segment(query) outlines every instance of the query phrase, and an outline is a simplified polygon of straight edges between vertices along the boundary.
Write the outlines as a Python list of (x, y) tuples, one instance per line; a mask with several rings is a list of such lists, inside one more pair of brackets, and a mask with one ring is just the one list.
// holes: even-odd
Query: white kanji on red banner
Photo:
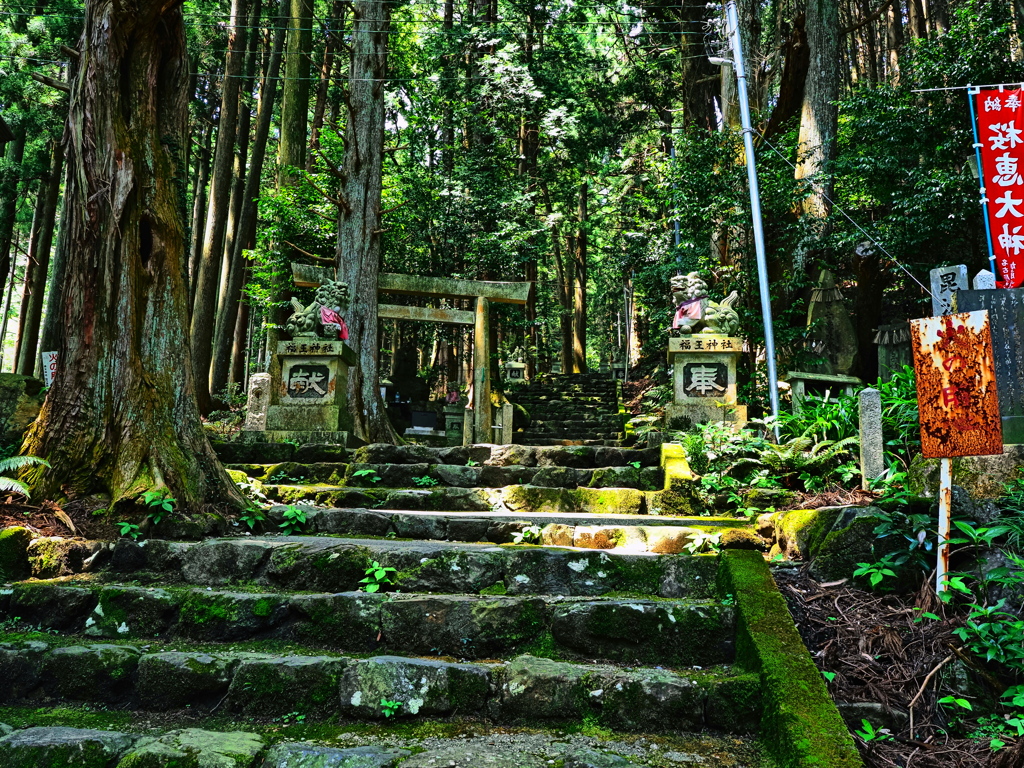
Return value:
[(1024, 90), (981, 90), (975, 95), (981, 156), (982, 186), (985, 191), (987, 224), (991, 235), (998, 273), (999, 287), (1020, 287), (1024, 281), (1024, 169)]

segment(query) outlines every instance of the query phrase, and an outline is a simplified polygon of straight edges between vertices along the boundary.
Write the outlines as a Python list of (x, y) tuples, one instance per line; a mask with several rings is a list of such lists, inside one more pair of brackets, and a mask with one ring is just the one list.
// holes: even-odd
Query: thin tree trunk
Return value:
[(189, 268), (189, 287), (190, 299), (189, 303), (190, 311), (194, 305), (199, 265), (202, 254), (207, 203), (208, 181), (211, 162), (211, 150), (213, 127), (208, 123), (205, 128), (204, 135), (204, 145), (197, 160), (198, 169), (194, 195), (193, 213), (192, 218), (190, 255), (188, 264)]
[(64, 155), (60, 142), (54, 141), (51, 150), (50, 168), (44, 187), (44, 202), (40, 224), (40, 232), (30, 256), (19, 326), (19, 345), (16, 372), (25, 375), (33, 375), (36, 368), (39, 333), (56, 216), (59, 198)]
[[(814, 219), (814, 226), (818, 228), (815, 239), (819, 240), (826, 234), (824, 230), (831, 207), (833, 184), (830, 175), (830, 166), (834, 156), (838, 124), (839, 70), (840, 36), (838, 0), (807, 0), (806, 30), (810, 63), (806, 79), (799, 135), (799, 158), (795, 175), (796, 180), (807, 179), (811, 182), (811, 191), (802, 203), (803, 214)], [(800, 247), (793, 258), (797, 274), (802, 272), (807, 256), (807, 247)]]
[[(258, 214), (258, 199), (276, 97), (284, 43), (284, 28), (286, 24), (289, 0), (280, 0), (277, 17), (275, 34), (266, 74), (261, 87), (257, 123), (245, 186), (226, 290), (226, 300), (217, 318), (213, 378), (215, 382), (241, 381), (228, 373), (236, 374), (240, 366), (244, 368), (244, 361), (239, 359), (238, 315), (242, 289), (245, 283), (246, 263), (243, 252), (254, 247)], [(248, 332), (248, 309), (245, 309), (246, 322), (242, 325), (243, 349)]]
[(331, 14), (331, 22), (327, 35), (315, 102), (313, 119), (311, 127), (310, 144), (311, 150), (307, 159), (306, 166), (307, 170), (312, 170), (315, 164), (315, 152), (320, 146), (320, 136), (324, 122), (330, 85), (333, 78), (334, 68), (339, 40), (343, 30), (346, 5), (345, 0), (335, 0)]
[(397, 437), (379, 397), (377, 296), (381, 249), (381, 205), (385, 110), (384, 97), (384, 79), (387, 73), (387, 51), (391, 4), (388, 0), (356, 0), (353, 9), (353, 26), (346, 133), (346, 148), (337, 251), (338, 275), (350, 287), (351, 303), (347, 313), (351, 344), (359, 358), (358, 364), (350, 369), (348, 383), (349, 409), (353, 416), (355, 436), (370, 442), (397, 442)]
[(36, 277), (35, 263), (39, 240), (42, 230), (42, 223), (46, 201), (48, 185), (45, 178), (39, 181), (32, 220), (30, 225), (28, 250), (23, 282), (20, 306), (18, 316), (19, 320), (15, 342), (13, 372), (18, 373), (18, 361), (21, 355), (24, 332), (24, 314), (30, 300), (32, 280)]
[(211, 175), (211, 184), (201, 259), (198, 266), (195, 301), (191, 321), (191, 337), (196, 393), (201, 413), (208, 414), (212, 408), (210, 379), (217, 292), (227, 221), (238, 114), (238, 97), (246, 47), (246, 0), (232, 0), (231, 13), (232, 30), (229, 38), (215, 155)]
[[(239, 93), (239, 112), (237, 146), (234, 162), (228, 225), (226, 230), (212, 344), (211, 391), (216, 395), (224, 391), (227, 385), (232, 349), (232, 339), (241, 287), (238, 276), (244, 268), (242, 250), (239, 246), (240, 223), (247, 180), (247, 165), (250, 141), (250, 128), (252, 108), (250, 102), (259, 50), (260, 36), (256, 29), (260, 16), (261, 0), (253, 0), (249, 23), (251, 33), (246, 60), (243, 87)], [(233, 286), (231, 280), (234, 275), (236, 281)]]
[(579, 229), (576, 237), (574, 281), (573, 342), (572, 346), (573, 366), (572, 371), (576, 373), (587, 373), (586, 353), (587, 339), (587, 293), (588, 207), (588, 183), (585, 178), (579, 186), (578, 209), (577, 213)]
[(900, 69), (899, 56), (903, 41), (902, 17), (897, 8), (890, 7), (887, 13), (886, 35), (888, 55), (888, 79), (890, 84), (895, 86), (899, 84), (900, 76)]
[[(22, 172), (21, 168), (24, 156), (25, 140), (25, 129), (22, 123), (14, 130), (15, 138), (8, 146), (6, 172), (0, 180), (0, 280), (4, 280), (6, 275), (10, 272), (12, 245), (15, 221), (19, 199), (19, 190)], [(0, 296), (6, 286), (0, 281)]]
[(313, 0), (291, 0), (286, 49), (278, 161), (279, 169), (278, 184), (282, 186), (291, 180), (293, 171), (288, 169), (303, 169), (305, 165), (309, 100), (310, 52), (312, 44), (312, 26)]
[(158, 0), (86, 0), (80, 68), (70, 94), (67, 206), (68, 235), (61, 240), (67, 252), (67, 268), (60, 303), (65, 334), (60, 346), (56, 376), (39, 416), (29, 431), (22, 451), (48, 458), (52, 468), (36, 467), (24, 474), (41, 498), (75, 498), (99, 493), (108, 494), (112, 505), (132, 504), (145, 490), (165, 490), (176, 499), (177, 510), (196, 511), (211, 503), (241, 508), (243, 501), (217, 459), (202, 428), (195, 396), (189, 343), (184, 231), (177, 180), (186, 172), (180, 161), (187, 135), (188, 72), (181, 6)]

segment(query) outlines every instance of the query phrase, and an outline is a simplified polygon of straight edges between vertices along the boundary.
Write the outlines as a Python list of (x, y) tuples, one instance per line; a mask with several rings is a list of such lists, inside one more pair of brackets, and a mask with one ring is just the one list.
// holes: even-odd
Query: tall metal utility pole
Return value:
[[(755, 161), (746, 77), (740, 36), (738, 15), (735, 0), (730, 0), (726, 6), (727, 27), (732, 47), (734, 63), (738, 84), (738, 98), (740, 107), (742, 132), (745, 152), (759, 288), (765, 336), (765, 349), (769, 382), (769, 393), (772, 415), (777, 417), (779, 413), (779, 399), (774, 336), (761, 212), (758, 180)], [(777, 423), (774, 430), (776, 439), (780, 436)]]

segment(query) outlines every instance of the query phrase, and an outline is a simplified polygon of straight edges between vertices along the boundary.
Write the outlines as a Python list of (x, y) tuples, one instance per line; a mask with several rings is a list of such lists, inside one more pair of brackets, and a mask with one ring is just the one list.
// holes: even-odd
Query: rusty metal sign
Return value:
[(921, 429), (922, 453), (926, 458), (939, 458), (1001, 454), (1003, 450), (1001, 425), (992, 344), (987, 310), (910, 320)]

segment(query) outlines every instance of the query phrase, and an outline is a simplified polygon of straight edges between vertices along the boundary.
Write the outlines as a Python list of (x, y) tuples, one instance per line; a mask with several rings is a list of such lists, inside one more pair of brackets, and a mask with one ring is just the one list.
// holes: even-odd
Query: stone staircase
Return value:
[(541, 374), (523, 389), (509, 395), (509, 399), (523, 407), (530, 414), (531, 424), (522, 432), (515, 432), (513, 439), (518, 444), (541, 446), (560, 445), (592, 445), (621, 446), (626, 444), (625, 419), (619, 408), (619, 384), (606, 373), (557, 375)]
[[(744, 520), (668, 515), (659, 452), (606, 446), (476, 446), (452, 448), (370, 445), (350, 454), (335, 446), (228, 445), (217, 447), (247, 491), (282, 501), (251, 527), (212, 516), (142, 525), (145, 538), (109, 541), (0, 535), (0, 565), (10, 586), (0, 591), (0, 724), (0, 766), (95, 768), (478, 768), (608, 768), (697, 764), (753, 768), (790, 765), (765, 756), (800, 738), (755, 736), (777, 704), (747, 617), (749, 584), (767, 575), (767, 566), (758, 553), (688, 554), (688, 544), (747, 524)], [(815, 688), (822, 679), (804, 652)]]

